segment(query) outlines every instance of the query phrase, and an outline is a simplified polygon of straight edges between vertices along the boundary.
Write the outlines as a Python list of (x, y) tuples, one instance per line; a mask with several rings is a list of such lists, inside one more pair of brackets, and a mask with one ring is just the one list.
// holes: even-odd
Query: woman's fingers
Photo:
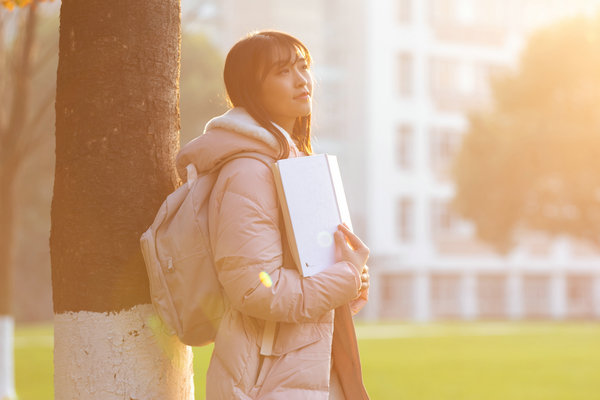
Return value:
[(346, 252), (350, 250), (343, 233), (342, 232), (338, 230), (338, 231), (334, 232), (334, 240), (337, 244), (338, 246), (337, 247), (341, 253), (340, 256), (344, 256)]
[(355, 267), (359, 274), (363, 274), (365, 272), (364, 268), (369, 256), (369, 250), (357, 236), (349, 230), (347, 226), (343, 224), (338, 224), (338, 230), (333, 234), (337, 245), (336, 248), (336, 261), (348, 261)]
[(334, 232), (334, 240), (338, 242), (341, 246), (342, 244), (344, 245), (346, 244), (344, 240), (344, 236), (342, 232), (338, 230), (339, 231)]
[(364, 248), (366, 248), (366, 245), (351, 231), (349, 229), (346, 225), (342, 224), (341, 224), (337, 226), (341, 228), (353, 249)]
[(360, 291), (362, 291), (370, 287), (370, 280), (368, 276), (365, 279), (365, 275), (364, 273), (361, 277), (361, 282)]

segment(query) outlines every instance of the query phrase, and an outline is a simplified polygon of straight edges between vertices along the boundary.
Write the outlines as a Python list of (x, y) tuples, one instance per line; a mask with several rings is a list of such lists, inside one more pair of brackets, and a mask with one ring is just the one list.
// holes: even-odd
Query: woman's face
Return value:
[(309, 67), (304, 57), (298, 53), (293, 54), (288, 63), (282, 66), (276, 64), (268, 73), (263, 82), (261, 90), (261, 99), (264, 106), (272, 121), (279, 125), (291, 133), (293, 129), (294, 123), (297, 117), (306, 116), (310, 114), (312, 109), (312, 98), (313, 82)]

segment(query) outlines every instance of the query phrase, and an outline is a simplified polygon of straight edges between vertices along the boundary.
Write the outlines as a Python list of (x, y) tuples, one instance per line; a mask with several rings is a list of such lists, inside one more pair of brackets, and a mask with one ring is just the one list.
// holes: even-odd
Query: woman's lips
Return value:
[(306, 100), (310, 98), (310, 94), (308, 93), (304, 93), (298, 96), (294, 97), (295, 100)]

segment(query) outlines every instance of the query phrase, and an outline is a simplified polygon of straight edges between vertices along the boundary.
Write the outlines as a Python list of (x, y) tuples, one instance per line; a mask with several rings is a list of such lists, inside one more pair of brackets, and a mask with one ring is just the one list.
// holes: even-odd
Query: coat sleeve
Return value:
[[(252, 159), (236, 159), (225, 166), (219, 176), (209, 204), (209, 225), (211, 244), (218, 277), (233, 308), (256, 318), (285, 322), (303, 322), (317, 319), (327, 312), (358, 297), (360, 285), (360, 275), (349, 262), (340, 262), (333, 264), (320, 273), (309, 277), (302, 277), (295, 267), (282, 265), (283, 261), (279, 206), (272, 173), (264, 164)], [(261, 282), (261, 272), (265, 272), (270, 276), (271, 284)]]
[(368, 296), (369, 290), (368, 288), (362, 292), (361, 293), (358, 298), (355, 299), (350, 302), (350, 306), (351, 312), (353, 316), (357, 314), (366, 304), (368, 301)]

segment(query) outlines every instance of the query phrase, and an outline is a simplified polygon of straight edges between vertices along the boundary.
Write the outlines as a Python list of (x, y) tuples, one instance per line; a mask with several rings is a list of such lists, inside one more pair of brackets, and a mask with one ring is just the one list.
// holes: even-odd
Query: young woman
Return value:
[[(224, 399), (366, 399), (351, 313), (356, 313), (366, 302), (369, 283), (367, 260), (370, 250), (345, 226), (341, 224), (335, 234), (337, 262), (318, 274), (305, 278), (300, 275), (291, 258), (271, 169), (254, 158), (239, 158), (228, 162), (222, 167), (212, 192), (209, 207), (209, 226), (211, 247), (218, 275), (229, 303), (218, 331), (207, 377), (206, 395), (209, 400)], [(264, 31), (250, 35), (233, 46), (226, 58), (224, 76), (231, 109), (208, 123), (204, 133), (182, 149), (177, 159), (178, 168), (193, 162), (199, 173), (210, 169), (229, 156), (241, 152), (258, 152), (275, 160), (312, 154), (310, 136), (313, 84), (310, 68), (311, 60), (308, 50), (298, 39), (282, 32)]]

